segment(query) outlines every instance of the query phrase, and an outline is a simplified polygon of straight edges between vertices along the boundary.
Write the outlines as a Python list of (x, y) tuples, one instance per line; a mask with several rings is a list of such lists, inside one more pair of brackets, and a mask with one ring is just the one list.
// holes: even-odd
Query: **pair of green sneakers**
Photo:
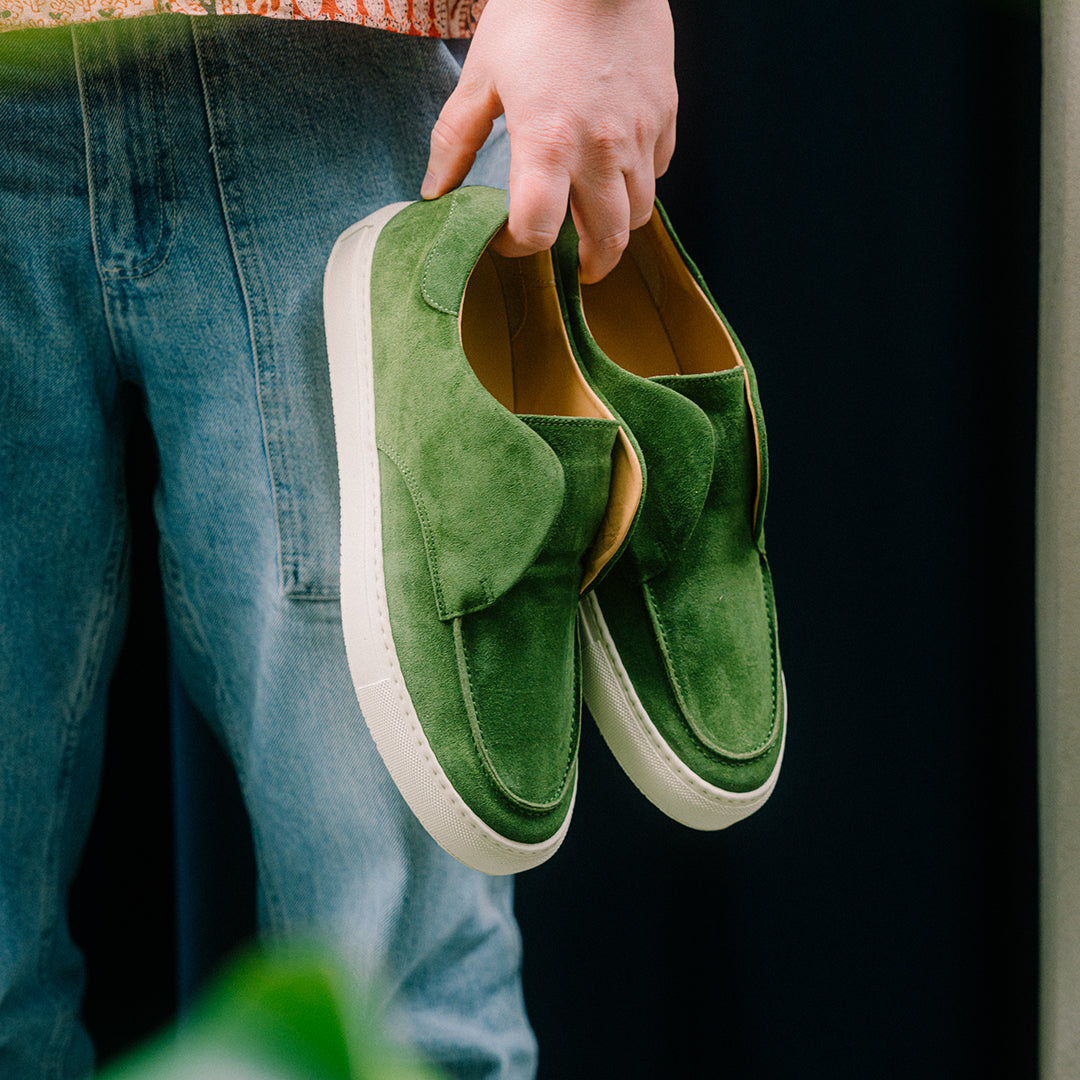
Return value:
[(404, 798), (433, 838), (460, 861), (492, 875), (525, 870), (550, 858), (565, 837), (575, 799), (582, 695), (611, 749), (634, 783), (665, 813), (694, 829), (720, 829), (756, 810), (773, 790), (783, 753), (786, 706), (762, 527), (767, 484), (765, 432), (753, 370), (658, 206), (649, 225), (635, 232), (619, 266), (599, 284), (578, 287), (576, 238), (569, 224), (553, 251), (510, 261), (491, 251), (489, 242), (506, 221), (505, 192), (480, 187), (460, 189), (436, 201), (389, 205), (340, 236), (326, 268), (324, 302), (341, 490), (341, 600), (345, 643), (357, 697), (377, 747)]

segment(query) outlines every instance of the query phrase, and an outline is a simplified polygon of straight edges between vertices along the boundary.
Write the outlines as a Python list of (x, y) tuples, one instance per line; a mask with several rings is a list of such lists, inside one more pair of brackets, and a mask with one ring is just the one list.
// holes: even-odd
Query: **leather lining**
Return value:
[(581, 286), (583, 310), (590, 332), (602, 350), (627, 370), (644, 378), (660, 375), (705, 374), (741, 366), (741, 359), (728, 330), (693, 277), (663, 225), (656, 210), (649, 223), (631, 233), (630, 242), (617, 267), (598, 283)]

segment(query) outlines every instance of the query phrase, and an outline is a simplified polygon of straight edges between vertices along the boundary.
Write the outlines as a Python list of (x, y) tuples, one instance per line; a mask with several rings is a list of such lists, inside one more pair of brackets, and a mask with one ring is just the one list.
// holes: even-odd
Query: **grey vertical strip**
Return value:
[(1072, 0), (1046, 0), (1043, 6), (1043, 47), (1044, 53), (1037, 533), (1037, 610), (1040, 746), (1039, 753), (1042, 917), (1041, 1080), (1073, 1080), (1080, 1075), (1080, 5)]

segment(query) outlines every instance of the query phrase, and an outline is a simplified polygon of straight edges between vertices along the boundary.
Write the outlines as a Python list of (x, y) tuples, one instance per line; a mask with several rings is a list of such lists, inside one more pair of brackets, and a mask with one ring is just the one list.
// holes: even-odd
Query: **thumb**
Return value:
[(429, 158), (421, 192), (422, 198), (431, 199), (440, 196), (456, 187), (463, 181), (491, 130), (494, 120), (503, 113), (502, 105), (493, 87), (469, 82), (464, 77), (445, 103), (431, 133)]

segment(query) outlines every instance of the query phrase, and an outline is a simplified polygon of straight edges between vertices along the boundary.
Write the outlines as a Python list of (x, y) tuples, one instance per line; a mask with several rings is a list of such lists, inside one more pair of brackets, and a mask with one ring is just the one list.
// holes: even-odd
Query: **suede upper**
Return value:
[[(438, 201), (410, 205), (387, 223), (377, 242), (372, 273), (372, 323), (385, 579), (394, 643), (409, 693), (433, 751), (454, 787), (482, 819), (510, 840), (537, 844), (552, 835), (572, 804), (579, 732), (580, 680), (576, 614), (583, 563), (608, 507), (617, 421), (596, 416), (516, 415), (485, 389), (463, 347), (458, 318), (471, 272), (506, 215), (504, 192), (468, 187)], [(492, 323), (507, 316), (493, 305)]]
[[(765, 554), (763, 525), (767, 487), (767, 447), (756, 382), (748, 360), (671, 231), (660, 212), (655, 219), (668, 231), (667, 268), (657, 240), (630, 250), (622, 258), (640, 260), (638, 279), (623, 276), (583, 298), (577, 279), (576, 237), (568, 226), (559, 241), (557, 262), (567, 319), (583, 369), (615, 414), (631, 428), (642, 453), (647, 475), (645, 503), (627, 553), (595, 591), (605, 622), (642, 705), (668, 745), (703, 780), (727, 791), (746, 792), (760, 788), (770, 777), (781, 749), (783, 698), (772, 582)], [(620, 334), (620, 303), (634, 304), (634, 319), (656, 319), (656, 333)], [(704, 305), (701, 332), (680, 337), (681, 322), (694, 316), (690, 303)], [(590, 317), (616, 330), (607, 336), (608, 356), (590, 332)], [(660, 342), (671, 356), (633, 355), (642, 348), (661, 349)], [(716, 356), (708, 353), (710, 318), (715, 324)], [(676, 257), (685, 267), (676, 280)], [(686, 340), (696, 352), (685, 356)]]
[[(491, 189), (470, 187), (434, 203), (415, 203), (394, 217), (381, 232), (376, 249), (372, 293), (379, 449), (395, 463), (417, 507), (440, 618), (447, 619), (489, 606), (515, 584), (534, 561), (562, 508), (564, 483), (558, 457), (548, 444), (493, 398), (478, 381), (462, 351), (456, 319), (471, 268), (506, 217), (504, 195)], [(465, 201), (472, 213), (454, 209)]]

